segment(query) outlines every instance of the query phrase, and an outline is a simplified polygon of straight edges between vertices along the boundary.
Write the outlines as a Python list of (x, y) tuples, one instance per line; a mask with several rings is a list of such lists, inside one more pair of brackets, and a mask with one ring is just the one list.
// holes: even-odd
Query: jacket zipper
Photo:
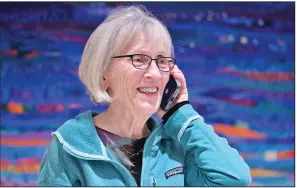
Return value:
[(155, 187), (156, 186), (156, 182), (154, 177), (152, 177), (153, 179), (153, 186)]
[[(144, 174), (145, 176), (144, 172), (146, 164), (145, 161), (146, 161), (145, 158), (147, 152), (147, 148), (150, 140), (152, 140), (152, 138), (154, 138), (156, 133), (158, 130), (159, 128), (160, 130), (160, 126), (158, 126), (158, 127), (154, 129), (147, 139), (144, 145), (143, 155), (142, 162), (141, 178), (140, 186), (144, 186)], [(153, 184), (154, 186), (154, 183)]]

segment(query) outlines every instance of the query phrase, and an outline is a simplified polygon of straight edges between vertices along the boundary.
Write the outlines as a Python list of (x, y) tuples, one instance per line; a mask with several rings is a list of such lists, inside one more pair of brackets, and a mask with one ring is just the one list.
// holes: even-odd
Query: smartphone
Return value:
[(177, 96), (180, 90), (181, 86), (180, 82), (177, 80), (176, 80), (171, 74), (168, 82), (167, 85), (166, 85), (164, 90), (162, 99), (160, 107), (165, 111), (168, 111), (171, 106), (173, 101)]

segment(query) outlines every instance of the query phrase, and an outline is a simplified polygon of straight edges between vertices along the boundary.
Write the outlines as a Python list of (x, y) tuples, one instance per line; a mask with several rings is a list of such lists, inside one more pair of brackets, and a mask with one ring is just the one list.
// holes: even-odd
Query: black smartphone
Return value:
[(176, 80), (171, 74), (168, 82), (167, 85), (166, 85), (164, 90), (162, 99), (160, 107), (165, 111), (168, 111), (171, 106), (173, 101), (177, 96), (180, 90), (181, 86), (180, 82), (177, 80)]

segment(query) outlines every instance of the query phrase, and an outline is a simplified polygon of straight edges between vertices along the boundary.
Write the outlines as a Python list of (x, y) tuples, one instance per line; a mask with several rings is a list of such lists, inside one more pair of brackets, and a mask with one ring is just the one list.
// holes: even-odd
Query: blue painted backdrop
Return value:
[[(147, 2), (146, 7), (165, 22), (173, 38), (178, 66), (183, 70), (187, 80), (191, 103), (198, 112), (203, 115), (207, 123), (212, 124), (219, 135), (226, 137), (231, 145), (238, 150), (250, 166), (254, 185), (285, 186), (294, 184), (294, 65), (294, 50), (295, 6), (294, 2), (289, 3), (251, 2), (240, 3), (230, 2), (209, 3)], [(51, 138), (49, 134), (66, 120), (89, 108), (101, 112), (107, 106), (93, 106), (77, 76), (77, 68), (87, 39), (91, 33), (113, 8), (123, 4), (112, 2), (95, 2), (89, 3), (70, 2), (66, 3), (0, 3), (0, 26), (1, 40), (0, 44), (1, 64), (1, 185), (35, 185), (39, 168), (40, 160)]]

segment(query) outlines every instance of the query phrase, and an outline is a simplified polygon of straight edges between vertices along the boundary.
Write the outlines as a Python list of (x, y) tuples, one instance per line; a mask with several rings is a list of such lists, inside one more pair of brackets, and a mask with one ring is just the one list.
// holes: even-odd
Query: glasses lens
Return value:
[(169, 57), (166, 57), (158, 59), (158, 67), (163, 71), (170, 71), (173, 67), (175, 63), (175, 59)]
[(133, 55), (132, 60), (133, 64), (136, 68), (143, 69), (147, 68), (151, 61), (150, 57), (143, 55)]

